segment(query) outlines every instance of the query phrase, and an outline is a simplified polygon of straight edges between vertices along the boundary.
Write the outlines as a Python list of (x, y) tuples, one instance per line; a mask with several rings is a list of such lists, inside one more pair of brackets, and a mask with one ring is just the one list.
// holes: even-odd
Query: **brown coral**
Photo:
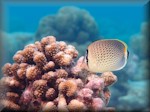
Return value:
[(0, 102), (3, 107), (6, 108), (16, 111), (20, 110), (21, 109), (19, 105), (11, 101), (7, 100), (1, 100)]
[(68, 54), (74, 58), (76, 58), (78, 56), (78, 52), (75, 48), (74, 46), (70, 45), (68, 45), (66, 49), (63, 51), (67, 54)]
[(45, 53), (47, 57), (47, 58), (51, 58), (56, 55), (57, 51), (58, 53), (58, 48), (57, 43), (53, 43), (48, 45), (45, 47)]
[(58, 111), (61, 112), (68, 112), (67, 103), (65, 98), (64, 95), (60, 94), (58, 100)]
[(109, 86), (113, 84), (117, 81), (117, 77), (111, 72), (104, 72), (101, 76), (101, 78), (105, 79), (104, 80), (105, 86)]
[(43, 52), (43, 49), (41, 44), (38, 40), (37, 42), (36, 40), (35, 45), (38, 51)]
[(2, 69), (4, 75), (5, 73), (6, 76), (10, 76), (15, 75), (16, 76), (18, 68), (19, 68), (19, 64), (15, 63), (11, 65), (12, 64), (8, 63), (7, 64), (6, 63)]
[(67, 80), (63, 78), (58, 78), (55, 83), (55, 88), (58, 88), (60, 83), (63, 82), (65, 82)]
[(56, 112), (57, 108), (55, 104), (51, 101), (47, 102), (42, 105), (42, 112)]
[(41, 40), (41, 45), (44, 49), (45, 47), (45, 46), (49, 44), (49, 38), (45, 37), (44, 36)]
[(46, 80), (51, 83), (53, 81), (57, 79), (55, 72), (51, 71), (47, 73), (42, 76), (42, 79), (45, 80)]
[(68, 108), (70, 112), (82, 112), (86, 110), (88, 108), (84, 105), (85, 104), (75, 99), (73, 99), (73, 101), (72, 99), (68, 105)]
[(41, 106), (42, 108), (42, 103), (41, 99), (37, 98), (38, 99), (32, 99), (30, 103), (29, 102), (30, 105), (28, 107), (28, 111), (27, 108), (24, 109), (25, 111), (30, 112), (37, 112), (42, 109)]
[(48, 100), (52, 100), (51, 101), (55, 99), (56, 95), (56, 92), (54, 88), (49, 88), (46, 92), (45, 96)]
[(43, 98), (47, 89), (47, 81), (45, 80), (39, 79), (41, 80), (38, 80), (34, 81), (33, 86), (34, 93), (33, 91), (33, 93), (36, 98)]
[(28, 66), (28, 64), (26, 63), (22, 63), (18, 66), (20, 66), (20, 68), (27, 68)]
[(105, 73), (100, 76), (87, 71), (86, 64), (84, 64), (84, 56), (78, 59), (77, 63), (74, 62), (74, 58), (78, 57), (78, 52), (73, 45), (67, 45), (64, 41), (57, 42), (55, 37), (51, 36), (47, 36), (40, 41), (35, 42), (34, 44), (30, 44), (24, 47), (24, 49), (19, 51), (13, 56), (14, 62), (13, 64), (7, 63), (3, 68), (3, 72), (5, 76), (0, 81), (4, 86), (6, 90), (1, 92), (2, 99), (0, 98), (2, 105), (8, 109), (13, 110), (19, 110), (35, 111), (33, 112), (39, 111), (48, 112), (53, 111), (51, 112), (60, 111), (72, 111), (70, 112), (79, 111), (86, 111), (90, 110), (95, 111), (103, 110), (108, 103), (110, 98), (110, 92), (107, 87), (108, 86), (116, 81), (116, 78), (110, 73)]
[(57, 69), (56, 72), (57, 78), (66, 78), (68, 75), (67, 71), (63, 69)]
[(25, 58), (23, 56), (23, 51), (18, 51), (13, 57), (14, 62), (19, 63), (25, 62)]
[(68, 80), (64, 82), (61, 82), (59, 85), (59, 91), (65, 94), (69, 97), (75, 95), (76, 93), (77, 88), (77, 84), (73, 81), (72, 80)]
[(10, 102), (10, 100), (14, 102), (18, 102), (19, 98), (19, 95), (17, 93), (11, 92), (7, 92), (6, 95), (7, 100), (9, 100)]
[(10, 76), (14, 75), (13, 74), (13, 72), (11, 68), (12, 68), (12, 65), (10, 63), (6, 63), (3, 67), (2, 69), (3, 73), (4, 74)]
[(70, 54), (65, 54), (65, 53), (61, 51), (57, 53), (54, 57), (55, 60), (54, 61), (60, 66), (67, 66), (71, 64), (72, 60), (72, 56), (68, 55)]
[(33, 61), (33, 55), (35, 51), (36, 50), (32, 47), (27, 47), (23, 50), (22, 54), (25, 59), (25, 62), (30, 63), (34, 62)]
[(18, 68), (17, 75), (19, 79), (24, 79), (26, 76), (26, 68), (20, 68), (19, 70)]
[(42, 38), (41, 43), (41, 44), (43, 48), (47, 45), (50, 44), (51, 44), (56, 42), (56, 38), (53, 36), (49, 36)]
[(64, 41), (61, 41), (57, 43), (60, 47), (59, 46), (60, 50), (60, 51), (64, 51), (66, 49), (67, 45)]
[(26, 72), (26, 76), (28, 80), (34, 80), (39, 76), (41, 71), (39, 70), (37, 66), (31, 66), (27, 68)]
[(24, 85), (20, 84), (22, 83), (20, 82), (19, 81), (14, 78), (16, 77), (3, 77), (1, 80), (2, 83), (7, 86), (11, 88), (20, 88), (20, 89), (24, 88)]
[(39, 79), (41, 80), (37, 80), (33, 82), (33, 88), (34, 90), (42, 88), (46, 88), (47, 86), (47, 81), (45, 80)]
[(49, 61), (43, 68), (43, 70), (47, 72), (48, 71), (53, 70), (55, 66), (55, 63), (53, 61)]
[(11, 73), (15, 76), (17, 76), (17, 71), (19, 68), (19, 64), (17, 63), (13, 63), (11, 67), (11, 69), (13, 73)]
[(26, 70), (28, 66), (29, 65), (25, 63), (21, 63), (19, 66), (19, 69), (17, 71), (17, 78), (21, 79), (22, 80), (26, 78)]
[(108, 88), (105, 88), (104, 91), (105, 102), (106, 106), (109, 102), (111, 95), (111, 94)]
[(34, 54), (33, 59), (34, 63), (35, 62), (38, 67), (42, 67), (46, 64), (47, 60), (44, 54), (41, 52), (36, 51)]

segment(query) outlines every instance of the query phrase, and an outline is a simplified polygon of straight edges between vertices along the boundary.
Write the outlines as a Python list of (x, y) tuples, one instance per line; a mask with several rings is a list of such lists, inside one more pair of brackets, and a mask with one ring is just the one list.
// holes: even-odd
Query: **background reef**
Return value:
[[(54, 4), (50, 6), (27, 6), (19, 7), (16, 5), (8, 4), (4, 7), (7, 9), (4, 18), (8, 18), (4, 22), (4, 26), (1, 33), (3, 50), (2, 65), (3, 65), (7, 62), (13, 62), (12, 58), (16, 51), (23, 49), (25, 45), (41, 40), (42, 36), (52, 35), (56, 36), (58, 40), (62, 40), (69, 44), (74, 45), (79, 52), (79, 57), (84, 55), (86, 49), (89, 44), (93, 41), (99, 39), (103, 39), (116, 38), (120, 39), (124, 41), (128, 44), (130, 54), (127, 65), (124, 69), (120, 71), (114, 72), (118, 78), (118, 82), (111, 87), (110, 88), (112, 95), (108, 106), (112, 106), (119, 110), (124, 110), (124, 108), (128, 110), (133, 110), (138, 109), (145, 110), (149, 107), (149, 102), (148, 98), (149, 96), (148, 92), (149, 92), (148, 86), (149, 82), (149, 68), (148, 37), (147, 39), (149, 23), (146, 20), (144, 15), (145, 11), (145, 7), (143, 4), (134, 6), (128, 5), (123, 6), (122, 8), (118, 6), (113, 6), (93, 5), (93, 4), (85, 6), (82, 4), (70, 4), (70, 7), (63, 5), (58, 5)], [(9, 25), (5, 24), (9, 21)], [(38, 16), (33, 13), (38, 13)], [(9, 19), (7, 16), (9, 13)], [(43, 10), (42, 12), (41, 7)]]
[(45, 16), (47, 17), (42, 18), (39, 24), (38, 30), (36, 34), (36, 39), (38, 40), (42, 38), (44, 36), (52, 35), (56, 36), (58, 40), (62, 40), (72, 42), (76, 42), (80, 44), (82, 44), (86, 42), (87, 40), (89, 41), (93, 41), (97, 39), (98, 39), (99, 34), (98, 30), (99, 31), (97, 24), (94, 19), (88, 12), (88, 11), (81, 9), (71, 6), (73, 7), (64, 7), (59, 10), (57, 14), (53, 15)]

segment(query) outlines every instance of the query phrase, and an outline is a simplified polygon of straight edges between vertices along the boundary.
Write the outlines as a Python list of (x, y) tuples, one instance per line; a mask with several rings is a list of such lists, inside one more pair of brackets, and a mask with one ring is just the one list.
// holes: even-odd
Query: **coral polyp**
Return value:
[(100, 76), (99, 76), (88, 71), (83, 63), (83, 57), (79, 58), (77, 62), (75, 62), (75, 58), (78, 56), (78, 52), (73, 45), (68, 45), (62, 41), (58, 42), (54, 36), (48, 36), (41, 39), (41, 41), (37, 41), (33, 44), (26, 45), (24, 49), (19, 51), (14, 55), (13, 60), (14, 58), (14, 64), (6, 63), (2, 69), (4, 75), (0, 81), (1, 86), (7, 87), (7, 91), (3, 92), (4, 96), (0, 100), (1, 107), (8, 110), (23, 111), (37, 111), (37, 110), (45, 112), (59, 112), (63, 111), (72, 112), (91, 111), (95, 111), (108, 110), (107, 105), (109, 102), (111, 94), (108, 87), (117, 81), (117, 77), (111, 72), (104, 73)]

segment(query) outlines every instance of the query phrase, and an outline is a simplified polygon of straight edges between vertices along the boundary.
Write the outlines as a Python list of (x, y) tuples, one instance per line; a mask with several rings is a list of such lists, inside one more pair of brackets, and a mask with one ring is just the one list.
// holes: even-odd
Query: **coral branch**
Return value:
[(63, 93), (64, 94), (65, 94), (69, 97), (75, 95), (77, 89), (77, 85), (74, 81), (70, 80), (66, 80), (68, 81), (62, 82), (59, 84), (59, 91)]

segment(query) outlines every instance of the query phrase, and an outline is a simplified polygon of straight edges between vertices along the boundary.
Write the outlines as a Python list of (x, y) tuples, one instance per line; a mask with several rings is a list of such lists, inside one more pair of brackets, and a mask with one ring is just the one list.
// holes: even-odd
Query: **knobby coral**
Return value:
[[(96, 40), (97, 39), (101, 37), (98, 37), (99, 33), (98, 26), (96, 22), (92, 16), (91, 16), (89, 12), (83, 9), (77, 8), (79, 7), (70, 6), (66, 6), (61, 8), (60, 9), (57, 14), (53, 15), (49, 15), (42, 18), (39, 24), (39, 26), (36, 35), (36, 39), (40, 39), (44, 36), (51, 35), (49, 34), (56, 36), (58, 41), (63, 39), (63, 40), (71, 42), (84, 43), (89, 40), (92, 41)], [(91, 37), (93, 38), (90, 38)]]
[(79, 111), (77, 112), (86, 111), (92, 111), (109, 110), (111, 109), (106, 107), (109, 102), (111, 94), (108, 87), (115, 82), (116, 82), (117, 78), (112, 72), (103, 73), (101, 77), (86, 70), (86, 65), (83, 64), (83, 57), (79, 58), (76, 64), (74, 60), (78, 55), (78, 51), (72, 45), (68, 45), (64, 42), (58, 42), (55, 37), (51, 36), (47, 36), (40, 41), (35, 42), (35, 44), (26, 45), (24, 49), (19, 51), (13, 56), (14, 62), (13, 64), (8, 63), (4, 65), (2, 69), (4, 75), (0, 81), (7, 89), (7, 91), (3, 92), (5, 97), (1, 97), (0, 101), (1, 107), (11, 110), (18, 110), (35, 111), (39, 110), (44, 112), (67, 111), (74, 112)]

